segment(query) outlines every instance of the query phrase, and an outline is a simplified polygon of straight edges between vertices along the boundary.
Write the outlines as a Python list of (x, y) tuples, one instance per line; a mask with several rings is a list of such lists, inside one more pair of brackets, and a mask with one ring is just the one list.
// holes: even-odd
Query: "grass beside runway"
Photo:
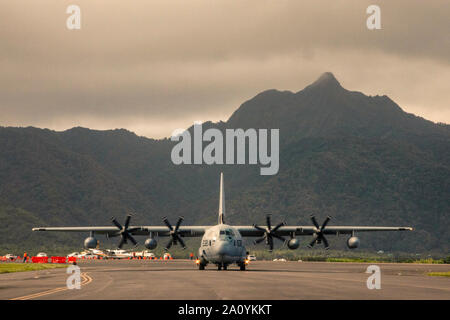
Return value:
[(0, 274), (5, 273), (19, 272), (32, 271), (44, 270), (58, 268), (66, 268), (67, 266), (68, 265), (60, 264), (43, 264), (21, 263), (1, 263), (0, 266)]
[[(323, 261), (330, 262), (344, 262), (367, 263), (393, 263), (391, 262), (400, 263), (409, 263), (432, 264), (442, 264), (447, 263), (442, 259), (415, 259), (417, 260), (409, 259), (401, 260), (397, 261), (392, 259), (386, 259), (380, 258), (376, 259), (370, 258), (327, 258)], [(315, 261), (312, 259), (308, 260), (311, 261)]]
[(385, 253), (357, 251), (325, 250), (319, 248), (319, 250), (305, 250), (299, 249), (295, 250), (281, 249), (276, 249), (271, 253), (266, 250), (258, 249), (249, 250), (251, 254), (255, 255), (258, 260), (270, 260), (283, 258), (292, 261), (299, 261), (336, 262), (363, 263), (401, 263), (434, 264), (450, 264), (450, 256), (434, 256), (432, 257), (427, 254), (395, 253)]
[(427, 274), (430, 276), (435, 276), (450, 277), (450, 271), (446, 272), (433, 272)]

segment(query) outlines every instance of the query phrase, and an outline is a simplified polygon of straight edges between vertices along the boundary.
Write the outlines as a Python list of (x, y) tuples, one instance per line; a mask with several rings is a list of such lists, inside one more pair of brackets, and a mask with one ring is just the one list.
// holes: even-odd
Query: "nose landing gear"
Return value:
[(219, 271), (223, 269), (223, 270), (227, 270), (228, 265), (224, 264), (218, 264), (217, 266)]

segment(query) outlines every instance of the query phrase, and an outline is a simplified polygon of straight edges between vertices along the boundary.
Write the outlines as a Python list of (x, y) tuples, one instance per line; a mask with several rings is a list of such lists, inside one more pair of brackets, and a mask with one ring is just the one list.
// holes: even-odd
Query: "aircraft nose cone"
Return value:
[(219, 244), (217, 251), (218, 255), (225, 255), (227, 252), (227, 243), (223, 242)]

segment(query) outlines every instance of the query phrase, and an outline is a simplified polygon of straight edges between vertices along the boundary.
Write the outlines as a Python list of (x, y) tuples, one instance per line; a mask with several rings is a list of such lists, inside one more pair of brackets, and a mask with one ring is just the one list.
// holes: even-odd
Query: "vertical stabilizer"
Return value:
[(225, 196), (223, 178), (223, 174), (221, 171), (220, 180), (220, 191), (219, 210), (219, 216), (218, 223), (220, 224), (224, 224), (225, 222), (224, 218), (225, 214)]

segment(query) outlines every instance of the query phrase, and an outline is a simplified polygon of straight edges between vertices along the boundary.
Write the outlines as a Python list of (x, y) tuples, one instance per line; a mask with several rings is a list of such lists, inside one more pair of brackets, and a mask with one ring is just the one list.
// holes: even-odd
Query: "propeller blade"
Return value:
[(168, 217), (164, 217), (163, 220), (163, 221), (169, 229), (170, 230), (172, 231), (172, 227), (170, 223), (167, 218)]
[(277, 231), (280, 227), (285, 225), (287, 223), (284, 222), (279, 223), (273, 230), (272, 228), (272, 231), (273, 233)]
[(271, 214), (267, 214), (266, 219), (267, 227), (263, 228), (253, 223), (253, 227), (258, 230), (262, 232), (263, 232), (263, 237), (259, 238), (254, 241), (254, 244), (257, 244), (265, 240), (267, 245), (269, 246), (269, 251), (272, 251), (274, 247), (273, 241), (273, 237), (274, 237), (285, 243), (286, 243), (286, 239), (280, 235), (276, 234), (276, 231), (282, 226), (286, 224), (285, 222), (282, 222), (278, 224), (272, 230), (271, 218)]
[(254, 244), (258, 244), (266, 239), (264, 238), (266, 237), (262, 237), (260, 238), (255, 240), (254, 243)]
[(316, 242), (316, 238), (314, 238), (308, 245), (308, 247), (312, 248), (314, 246)]
[(126, 241), (124, 236), (122, 236), (118, 246), (119, 250), (120, 249), (124, 246), (123, 245)]
[(166, 250), (170, 249), (171, 245), (172, 247), (173, 239), (171, 238), (165, 247)]
[(324, 229), (328, 223), (331, 219), (330, 215), (329, 217), (328, 215), (322, 225), (321, 230), (325, 230)]
[(329, 248), (329, 244), (326, 238), (322, 236), (322, 240), (325, 248), (327, 251)]
[(186, 247), (185, 243), (182, 239), (178, 231), (181, 224), (185, 217), (181, 216), (180, 216), (175, 226), (175, 228), (171, 225), (167, 218), (168, 217), (163, 217), (163, 221), (168, 228), (170, 232), (168, 235), (169, 237), (170, 235), (170, 239), (168, 243), (165, 248), (167, 250), (173, 245), (177, 245), (179, 241), (182, 246), (184, 250)]
[(272, 251), (274, 246), (273, 245), (273, 239), (272, 237), (268, 237), (268, 244), (270, 249), (268, 250), (271, 251)]
[(314, 215), (311, 215), (311, 219), (313, 223), (317, 229), (320, 229), (320, 227), (316, 220)]
[(131, 217), (130, 213), (129, 215), (126, 216), (125, 225), (125, 229), (128, 229), (129, 224)]
[(183, 249), (187, 248), (186, 247), (185, 243), (181, 237), (182, 236), (177, 235), (177, 238), (181, 245), (182, 245)]
[(178, 221), (177, 222), (175, 229), (176, 232), (179, 228), (181, 224), (181, 223), (184, 219), (184, 217), (182, 216), (180, 216)]
[(134, 245), (136, 246), (137, 245), (137, 241), (128, 233), (126, 233), (126, 236), (133, 244)]
[(259, 225), (254, 224), (253, 227), (260, 231), (264, 232), (268, 231), (266, 229), (258, 226)]
[(266, 217), (266, 219), (268, 230), (271, 230), (271, 217), (269, 213)]
[(118, 221), (117, 221), (115, 217), (110, 218), (112, 219), (112, 223), (119, 229), (122, 229), (122, 227)]

